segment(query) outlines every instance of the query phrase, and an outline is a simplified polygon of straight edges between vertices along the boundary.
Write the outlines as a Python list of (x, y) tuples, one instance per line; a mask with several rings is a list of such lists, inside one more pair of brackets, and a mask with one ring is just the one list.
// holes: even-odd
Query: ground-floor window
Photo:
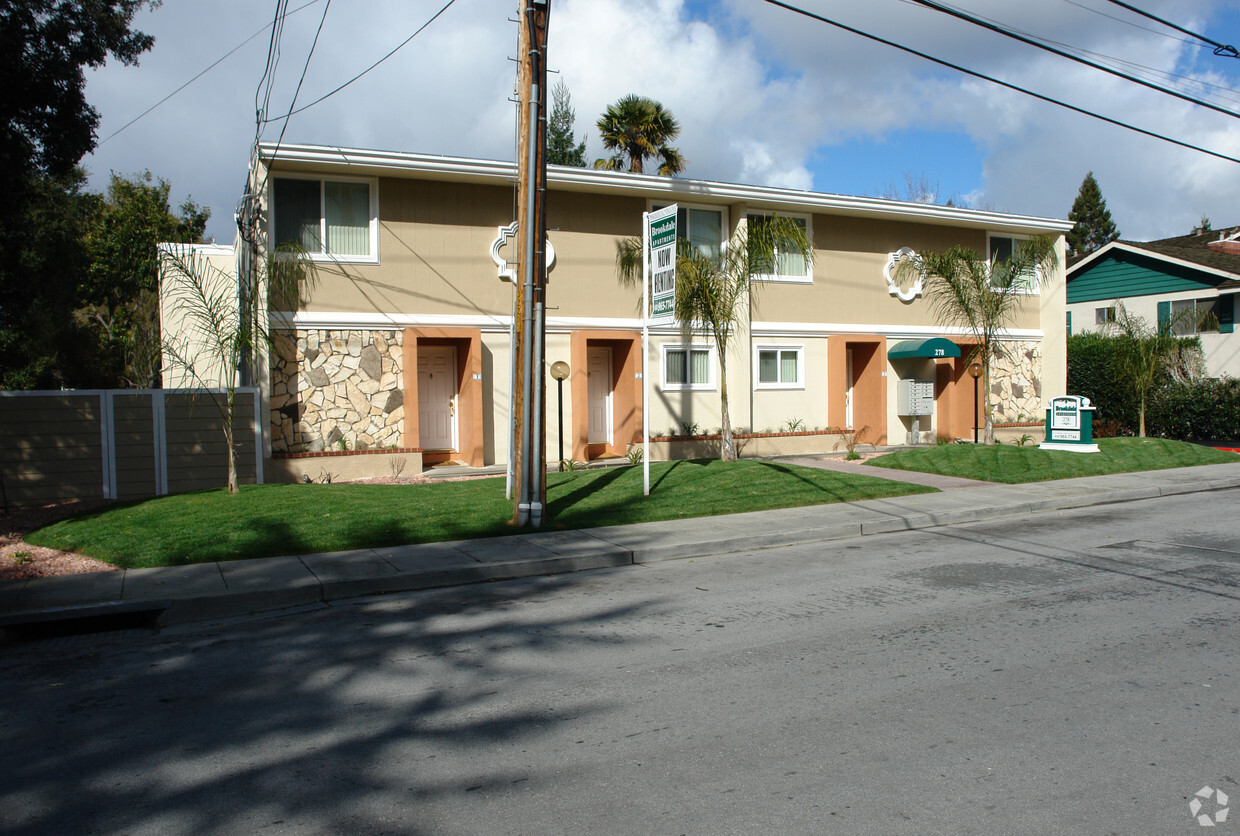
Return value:
[(714, 373), (715, 365), (713, 361), (714, 349), (708, 346), (686, 345), (669, 345), (663, 347), (663, 390), (709, 390), (715, 388)]
[(757, 388), (802, 388), (804, 384), (803, 373), (803, 346), (756, 346), (756, 372), (755, 376)]

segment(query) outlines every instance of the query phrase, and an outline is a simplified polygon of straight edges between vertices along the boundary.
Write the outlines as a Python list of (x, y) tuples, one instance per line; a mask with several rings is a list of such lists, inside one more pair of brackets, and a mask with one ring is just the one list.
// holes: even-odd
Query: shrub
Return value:
[(1240, 439), (1240, 380), (1225, 378), (1221, 379), (1205, 379), (1190, 383), (1170, 383), (1157, 390), (1151, 398), (1147, 420), (1149, 434), (1185, 441), (1224, 440)]

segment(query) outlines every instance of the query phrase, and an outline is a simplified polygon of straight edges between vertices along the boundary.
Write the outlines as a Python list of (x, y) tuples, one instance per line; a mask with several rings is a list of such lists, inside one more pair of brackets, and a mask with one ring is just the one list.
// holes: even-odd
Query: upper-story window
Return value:
[(377, 188), (374, 180), (279, 177), (273, 179), (272, 200), (272, 228), (275, 247), (290, 243), (300, 245), (310, 256), (345, 261), (377, 261)]
[[(989, 249), (988, 258), (993, 263), (1010, 261), (1014, 251), (1027, 239), (1018, 237), (991, 235), (989, 239)], [(1039, 289), (1039, 278), (1035, 269), (1013, 277), (1014, 286), (1017, 291), (1025, 293), (1037, 293)]]
[[(677, 237), (689, 241), (702, 256), (714, 260), (719, 260), (723, 249), (726, 220), (724, 213), (721, 209), (688, 206), (678, 203), (677, 220)], [(651, 211), (655, 211), (666, 206), (657, 204), (652, 207)]]
[[(802, 252), (794, 248), (782, 248), (777, 240), (773, 257), (760, 260), (752, 265), (755, 279), (765, 281), (812, 282), (812, 267)], [(808, 216), (788, 215), (778, 216), (797, 225), (805, 235), (806, 239), (812, 241), (812, 230)], [(751, 234), (763, 225), (771, 222), (773, 215), (752, 213), (747, 216), (747, 224)]]

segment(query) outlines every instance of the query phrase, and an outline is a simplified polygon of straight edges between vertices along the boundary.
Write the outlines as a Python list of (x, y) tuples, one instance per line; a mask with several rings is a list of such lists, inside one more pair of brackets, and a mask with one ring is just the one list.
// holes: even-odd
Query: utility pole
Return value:
[(517, 176), (518, 180), (518, 282), (514, 315), (519, 317), (513, 350), (516, 367), (514, 383), (514, 471), (517, 487), (514, 496), (514, 524), (541, 526), (546, 502), (545, 479), (545, 390), (544, 359), (546, 260), (545, 246), (546, 238), (546, 46), (551, 0), (523, 0), (519, 39)]

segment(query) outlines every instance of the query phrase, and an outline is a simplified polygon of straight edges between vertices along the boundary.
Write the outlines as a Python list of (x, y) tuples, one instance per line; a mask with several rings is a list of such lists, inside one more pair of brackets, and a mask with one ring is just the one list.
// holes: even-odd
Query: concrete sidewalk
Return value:
[[(0, 582), (0, 627), (17, 627), (59, 620), (140, 616), (162, 625), (330, 602), (353, 597), (578, 571), (835, 540), (1177, 494), (1240, 487), (1240, 463), (1214, 465), (1017, 485), (979, 483), (938, 493), (703, 518), (351, 551)], [(886, 470), (884, 475), (898, 479), (907, 474)], [(864, 468), (869, 476), (880, 468)]]

